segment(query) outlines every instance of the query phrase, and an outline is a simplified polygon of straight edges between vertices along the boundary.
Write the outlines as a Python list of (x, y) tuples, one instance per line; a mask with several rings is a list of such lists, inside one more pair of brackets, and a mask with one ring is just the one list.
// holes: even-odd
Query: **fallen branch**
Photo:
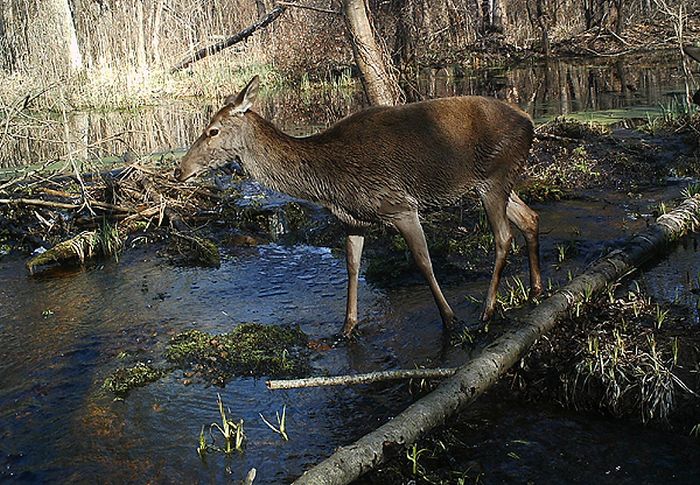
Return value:
[[(46, 207), (59, 209), (74, 210), (82, 208), (84, 205), (79, 204), (59, 202), (40, 199), (20, 198), (3, 199), (0, 199), (0, 204), (13, 205), (28, 205)], [(95, 201), (91, 201), (90, 205), (94, 207), (118, 212), (133, 213), (138, 213), (138, 210), (103, 202)]]
[(328, 386), (366, 384), (390, 380), (411, 379), (420, 379), (443, 378), (452, 376), (457, 370), (457, 368), (433, 368), (431, 369), (408, 369), (385, 371), (381, 371), (352, 375), (348, 375), (324, 377), (316, 377), (300, 379), (276, 380), (270, 380), (266, 382), (267, 387), (272, 390)]
[(348, 484), (381, 463), (393, 453), (400, 451), (474, 401), (512, 366), (516, 364), (537, 339), (550, 330), (578, 304), (582, 303), (593, 294), (634, 271), (660, 253), (672, 241), (697, 228), (700, 215), (700, 197), (696, 196), (685, 200), (679, 207), (658, 219), (656, 223), (643, 232), (630, 238), (622, 248), (609, 254), (531, 311), (520, 324), (514, 324), (512, 328), (485, 348), (473, 359), (458, 369), (455, 375), (444, 382), (434, 391), (416, 402), (394, 418), (349, 446), (341, 447), (331, 456), (305, 473), (293, 483), (298, 484), (329, 485)]
[(194, 54), (188, 57), (180, 63), (171, 69), (170, 74), (175, 73), (188, 67), (195, 62), (217, 53), (246, 39), (258, 30), (265, 27), (279, 17), (288, 7), (279, 5), (275, 7), (268, 13), (256, 22), (245, 29), (230, 37), (217, 43), (201, 49)]

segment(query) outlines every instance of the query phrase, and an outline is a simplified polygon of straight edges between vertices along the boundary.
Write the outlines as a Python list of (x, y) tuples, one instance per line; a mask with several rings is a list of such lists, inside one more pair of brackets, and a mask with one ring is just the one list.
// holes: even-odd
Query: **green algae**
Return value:
[(140, 362), (130, 367), (121, 367), (112, 372), (105, 380), (103, 384), (103, 388), (112, 392), (118, 397), (124, 398), (132, 389), (145, 386), (150, 383), (157, 381), (169, 372), (165, 369), (156, 368), (148, 364)]
[(245, 323), (239, 325), (230, 332), (224, 334), (214, 335), (197, 330), (191, 330), (178, 334), (172, 338), (165, 352), (166, 360), (184, 370), (191, 370), (212, 384), (222, 385), (233, 376), (266, 376), (279, 377), (301, 375), (308, 370), (308, 356), (305, 351), (308, 338), (297, 326), (276, 326), (251, 323)]

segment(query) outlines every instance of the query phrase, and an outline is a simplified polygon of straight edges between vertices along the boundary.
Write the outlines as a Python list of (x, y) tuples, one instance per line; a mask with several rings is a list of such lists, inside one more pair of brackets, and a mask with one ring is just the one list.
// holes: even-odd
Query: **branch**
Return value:
[(296, 3), (283, 1), (279, 1), (275, 4), (280, 6), (297, 8), (309, 10), (317, 12), (330, 14), (337, 15), (342, 15), (343, 12), (330, 9), (326, 9), (318, 7), (303, 5)]
[[(0, 204), (13, 205), (29, 205), (46, 207), (60, 209), (73, 210), (82, 208), (84, 206), (80, 204), (67, 203), (51, 201), (40, 199), (16, 198), (4, 199), (0, 199)], [(124, 207), (112, 204), (96, 201), (92, 201), (91, 205), (97, 208), (128, 213), (138, 213), (137, 210)]]
[(685, 200), (678, 208), (659, 218), (656, 223), (643, 232), (628, 239), (625, 245), (602, 259), (527, 314), (522, 324), (515, 325), (503, 335), (481, 350), (480, 354), (457, 370), (454, 376), (446, 380), (435, 390), (377, 429), (361, 438), (353, 444), (339, 448), (333, 455), (309, 470), (295, 481), (296, 485), (329, 485), (348, 484), (384, 461), (390, 453), (410, 444), (473, 402), (514, 365), (518, 362), (537, 339), (556, 326), (576, 305), (585, 302), (587, 297), (634, 271), (664, 250), (670, 242), (699, 227), (700, 209), (700, 197), (693, 197)]
[(222, 41), (199, 50), (194, 54), (188, 57), (180, 63), (171, 69), (170, 74), (175, 73), (206, 57), (217, 53), (246, 39), (258, 30), (265, 27), (279, 17), (286, 10), (286, 6), (277, 6), (256, 22), (245, 29), (230, 37)]
[(316, 377), (301, 379), (277, 380), (271, 380), (266, 382), (267, 387), (272, 390), (326, 386), (366, 384), (390, 380), (409, 379), (415, 378), (419, 379), (440, 378), (450, 377), (456, 372), (457, 368), (435, 368), (431, 369), (410, 369), (386, 371), (382, 371), (352, 375), (346, 375), (326, 377)]

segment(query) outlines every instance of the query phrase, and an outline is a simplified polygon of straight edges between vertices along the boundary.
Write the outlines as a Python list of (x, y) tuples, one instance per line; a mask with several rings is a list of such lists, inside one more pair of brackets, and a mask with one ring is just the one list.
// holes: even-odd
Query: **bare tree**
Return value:
[(355, 59), (361, 74), (362, 82), (369, 101), (374, 105), (394, 105), (401, 101), (401, 91), (397, 81), (387, 61), (388, 57), (378, 43), (376, 39), (368, 17), (367, 9), (364, 0), (343, 0), (342, 4), (344, 16)]

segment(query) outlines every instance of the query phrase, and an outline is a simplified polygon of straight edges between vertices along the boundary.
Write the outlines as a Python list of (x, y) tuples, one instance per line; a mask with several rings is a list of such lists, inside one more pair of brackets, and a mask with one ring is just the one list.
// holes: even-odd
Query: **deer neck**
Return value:
[(316, 146), (307, 138), (298, 138), (287, 135), (277, 128), (271, 123), (253, 112), (245, 114), (249, 118), (245, 129), (244, 144), (242, 156), (242, 165), (253, 178), (270, 188), (297, 197), (317, 200), (315, 179), (317, 175), (313, 167), (323, 160), (323, 150)]

